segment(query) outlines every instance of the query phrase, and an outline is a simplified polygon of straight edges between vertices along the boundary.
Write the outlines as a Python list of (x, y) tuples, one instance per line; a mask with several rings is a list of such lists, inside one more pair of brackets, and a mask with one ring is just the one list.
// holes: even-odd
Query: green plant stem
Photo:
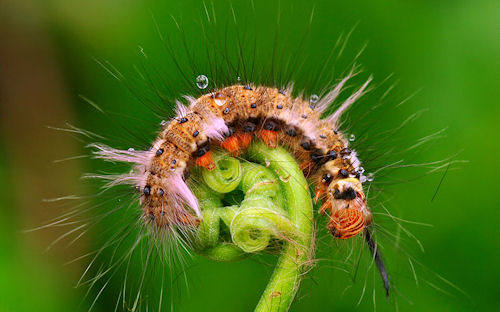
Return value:
[[(241, 162), (234, 158), (220, 154), (214, 156), (218, 167), (212, 171), (201, 171), (204, 182), (196, 186), (195, 192), (202, 208), (203, 220), (198, 229), (195, 247), (198, 252), (213, 260), (220, 261), (234, 261), (242, 259), (256, 252), (263, 251), (268, 248), (273, 236), (283, 241), (283, 249), (274, 272), (255, 310), (259, 312), (275, 312), (288, 310), (298, 290), (302, 276), (306, 272), (313, 253), (312, 241), (313, 209), (307, 181), (290, 153), (281, 147), (271, 149), (261, 142), (257, 141), (252, 143), (246, 154), (246, 158), (257, 163)], [(238, 198), (235, 192), (241, 192), (244, 198), (239, 205), (223, 206), (222, 197)]]
[(196, 188), (196, 194), (199, 199), (203, 212), (203, 220), (198, 230), (198, 235), (195, 242), (197, 251), (207, 257), (213, 260), (226, 262), (233, 261), (237, 261), (248, 257), (250, 254), (245, 253), (241, 248), (229, 243), (219, 244), (219, 225), (220, 219), (227, 222), (232, 219), (235, 214), (234, 210), (235, 206), (223, 207), (219, 194), (213, 192), (206, 185), (201, 185)]
[[(299, 231), (289, 219), (280, 185), (277, 176), (270, 170), (261, 165), (253, 163), (241, 163), (234, 158), (217, 156), (218, 160), (216, 169), (202, 173), (205, 183), (194, 189), (199, 200), (203, 215), (203, 221), (198, 228), (196, 242), (196, 248), (198, 252), (216, 261), (235, 261), (256, 252), (262, 251), (269, 247), (273, 237), (284, 239), (294, 239)], [(244, 193), (244, 198), (240, 205), (222, 207), (221, 197), (226, 193), (237, 189)], [(230, 238), (225, 235), (220, 236), (222, 223), (230, 230)], [(234, 246), (234, 252), (226, 252)], [(246, 254), (238, 255), (237, 250)], [(230, 184), (234, 185), (230, 187), (226, 187)]]
[(299, 230), (299, 234), (294, 241), (287, 243), (268, 284), (255, 310), (257, 312), (264, 312), (287, 311), (291, 304), (298, 290), (302, 276), (312, 255), (313, 207), (306, 180), (293, 157), (284, 149), (280, 147), (273, 149), (269, 149), (261, 142), (254, 142), (247, 152), (249, 159), (267, 165), (281, 177), (280, 181), (283, 191), (290, 220)]

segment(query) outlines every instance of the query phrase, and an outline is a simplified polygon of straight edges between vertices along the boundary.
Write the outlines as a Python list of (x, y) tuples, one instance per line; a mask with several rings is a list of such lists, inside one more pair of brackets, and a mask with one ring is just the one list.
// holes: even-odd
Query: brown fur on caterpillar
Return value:
[(112, 184), (132, 184), (139, 190), (144, 218), (159, 228), (174, 226), (198, 225), (201, 214), (197, 200), (185, 182), (185, 174), (194, 164), (210, 170), (216, 168), (211, 153), (211, 147), (219, 146), (236, 156), (245, 151), (253, 139), (261, 139), (270, 149), (282, 144), (293, 153), (305, 175), (312, 180), (316, 188), (315, 201), (323, 201), (319, 213), (329, 215), (328, 229), (335, 237), (346, 239), (355, 236), (371, 223), (372, 216), (367, 206), (362, 184), (366, 180), (355, 151), (348, 148), (348, 141), (337, 129), (339, 118), (348, 107), (364, 94), (371, 78), (345, 101), (335, 113), (322, 119), (323, 112), (338, 96), (344, 84), (353, 74), (351, 73), (314, 105), (300, 97), (291, 97), (291, 87), (282, 90), (272, 87), (249, 85), (232, 85), (204, 95), (196, 99), (187, 96), (188, 106), (178, 102), (177, 116), (165, 125), (149, 151), (125, 151), (97, 145), (96, 156), (107, 160), (130, 162), (136, 164), (132, 172), (118, 177)]

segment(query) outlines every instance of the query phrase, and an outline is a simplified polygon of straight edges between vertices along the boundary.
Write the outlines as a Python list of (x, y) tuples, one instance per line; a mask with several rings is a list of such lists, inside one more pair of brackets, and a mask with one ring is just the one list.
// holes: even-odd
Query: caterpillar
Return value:
[[(171, 226), (195, 225), (201, 217), (201, 212), (196, 198), (186, 183), (190, 166), (195, 165), (211, 170), (215, 168), (210, 149), (217, 145), (236, 157), (247, 148), (253, 139), (261, 139), (268, 147), (273, 148), (281, 144), (290, 149), (300, 163), (300, 168), (315, 184), (315, 201), (322, 200), (323, 204), (320, 209), (321, 214), (329, 213), (328, 229), (336, 238), (345, 239), (355, 236), (371, 224), (372, 216), (367, 206), (362, 184), (367, 178), (354, 150), (349, 149), (347, 139), (337, 128), (342, 113), (365, 93), (371, 78), (345, 101), (336, 112), (324, 119), (320, 117), (331, 102), (335, 100), (351, 73), (322, 98), (314, 101), (291, 97), (291, 87), (281, 90), (271, 87), (251, 85), (233, 85), (204, 95), (197, 99), (188, 97), (189, 107), (177, 102), (177, 116), (165, 125), (149, 151), (119, 150), (96, 144), (96, 156), (111, 161), (131, 162), (135, 165), (133, 172), (117, 178), (111, 184), (131, 184), (141, 193), (140, 198), (144, 219), (158, 228), (167, 228)], [(185, 209), (186, 204), (191, 210)]]

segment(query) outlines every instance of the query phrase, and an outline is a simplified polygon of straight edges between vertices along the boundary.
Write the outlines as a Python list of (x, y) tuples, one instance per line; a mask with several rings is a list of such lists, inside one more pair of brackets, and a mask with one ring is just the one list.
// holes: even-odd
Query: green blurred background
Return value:
[[(350, 40), (345, 53), (352, 55), (368, 41), (367, 51), (359, 58), (366, 71), (381, 80), (392, 72), (399, 81), (395, 89), (403, 97), (422, 89), (398, 114), (399, 119), (422, 109), (428, 110), (411, 128), (423, 134), (447, 127), (446, 136), (426, 152), (425, 159), (441, 159), (459, 152), (458, 158), (470, 161), (448, 172), (435, 199), (430, 201), (443, 174), (429, 175), (415, 181), (391, 187), (391, 207), (398, 207), (399, 215), (407, 219), (433, 224), (435, 227), (410, 227), (426, 249), (418, 257), (424, 264), (462, 289), (467, 296), (440, 282), (446, 295), (423, 281), (438, 285), (439, 277), (423, 271), (418, 287), (411, 276), (395, 276), (399, 310), (407, 311), (494, 311), (500, 303), (499, 208), (498, 158), (500, 74), (500, 1), (357, 1), (315, 1), (315, 12), (311, 35), (312, 44), (305, 48), (318, 50), (318, 56), (326, 56), (331, 34), (340, 33), (359, 23)], [(80, 0), (11, 1), (2, 0), (0, 14), (0, 212), (0, 311), (86, 311), (94, 296), (82, 301), (86, 288), (73, 288), (86, 262), (64, 263), (91, 250), (96, 243), (92, 231), (75, 245), (58, 244), (44, 254), (44, 249), (65, 230), (58, 228), (32, 233), (22, 231), (38, 226), (61, 213), (56, 204), (43, 202), (44, 198), (93, 192), (80, 184), (79, 175), (96, 169), (85, 158), (57, 164), (53, 160), (87, 152), (76, 138), (48, 129), (45, 125), (62, 126), (68, 122), (102, 134), (113, 130), (108, 124), (95, 121), (99, 113), (77, 96), (81, 94), (107, 109), (146, 119), (151, 117), (123, 85), (112, 79), (93, 59), (108, 60), (118, 68), (130, 69), (138, 63), (137, 46), (142, 46), (162, 63), (162, 50), (152, 16), (166, 32), (179, 32), (172, 26), (170, 15), (181, 16), (184, 23), (195, 28), (203, 12), (203, 5), (200, 1)], [(188, 271), (190, 291), (182, 290), (180, 303), (173, 308), (180, 311), (242, 311), (251, 309), (257, 301), (271, 270), (256, 261), (220, 264), (195, 257)], [(351, 284), (348, 278), (326, 271), (321, 271), (305, 281), (292, 311), (374, 310), (370, 288), (360, 306), (356, 305), (362, 290), (363, 279), (359, 277), (358, 286), (342, 295), (342, 290)], [(274, 27), (278, 3), (255, 0), (258, 25)], [(281, 1), (284, 12), (290, 8), (306, 20), (313, 5), (300, 1)], [(254, 19), (249, 4), (243, 1), (232, 1), (233, 5), (241, 21)], [(219, 21), (231, 15), (228, 1), (215, 1)], [(394, 302), (385, 300), (379, 293), (376, 307), (380, 310), (395, 309)], [(109, 311), (114, 298), (105, 298), (94, 306), (95, 311)], [(282, 31), (290, 41), (299, 41), (303, 33), (286, 27)], [(282, 14), (283, 25), (295, 25), (292, 15)], [(380, 282), (376, 279), (375, 285), (382, 294)], [(393, 267), (409, 264), (392, 262)], [(319, 64), (325, 57), (311, 60)]]

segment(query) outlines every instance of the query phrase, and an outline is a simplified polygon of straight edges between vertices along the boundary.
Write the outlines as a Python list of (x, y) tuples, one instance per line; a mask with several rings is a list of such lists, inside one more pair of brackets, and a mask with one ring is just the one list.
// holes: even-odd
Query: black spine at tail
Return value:
[(374, 239), (367, 227), (364, 232), (365, 236), (365, 239), (368, 245), (373, 257), (374, 258), (381, 276), (384, 286), (386, 294), (386, 297), (389, 297), (389, 288), (390, 290), (389, 278), (383, 261), (382, 256)]

